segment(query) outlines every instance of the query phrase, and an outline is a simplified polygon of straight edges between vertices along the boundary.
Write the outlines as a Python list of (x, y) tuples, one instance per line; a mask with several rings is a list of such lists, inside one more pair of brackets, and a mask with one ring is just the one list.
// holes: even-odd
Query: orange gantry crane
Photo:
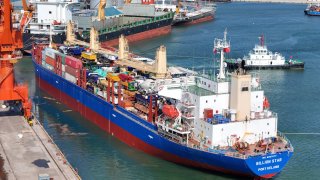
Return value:
[(8, 101), (10, 100), (21, 101), (24, 115), (27, 119), (31, 119), (31, 107), (32, 105), (28, 95), (28, 86), (25, 84), (18, 84), (15, 82), (14, 71), (14, 65), (18, 60), (22, 58), (22, 54), (20, 50), (23, 46), (22, 37), (23, 32), (21, 28), (17, 29), (12, 27), (12, 14), (13, 8), (9, 0), (0, 0), (0, 100)]

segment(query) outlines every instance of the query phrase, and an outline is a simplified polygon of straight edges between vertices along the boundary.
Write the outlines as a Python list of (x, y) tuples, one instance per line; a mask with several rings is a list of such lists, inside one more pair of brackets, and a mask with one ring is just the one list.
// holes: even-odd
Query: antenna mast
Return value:
[(225, 29), (224, 34), (224, 38), (222, 39), (215, 38), (214, 43), (214, 51), (219, 51), (220, 53), (220, 65), (218, 77), (220, 79), (225, 79), (225, 75), (224, 58), (224, 54), (230, 52), (230, 42), (227, 41), (227, 29)]

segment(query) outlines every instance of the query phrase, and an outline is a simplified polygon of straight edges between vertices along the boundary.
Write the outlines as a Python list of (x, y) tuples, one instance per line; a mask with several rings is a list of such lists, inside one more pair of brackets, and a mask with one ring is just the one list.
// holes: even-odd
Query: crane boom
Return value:
[(20, 21), (20, 28), (23, 33), (25, 29), (29, 23), (32, 18), (34, 9), (32, 5), (27, 6), (26, 0), (21, 0), (22, 2), (23, 7), (23, 11), (24, 11)]
[(105, 16), (105, 10), (104, 12), (106, 4), (106, 0), (100, 0), (100, 2), (98, 10), (98, 18), (101, 22), (101, 20), (105, 20), (106, 19)]

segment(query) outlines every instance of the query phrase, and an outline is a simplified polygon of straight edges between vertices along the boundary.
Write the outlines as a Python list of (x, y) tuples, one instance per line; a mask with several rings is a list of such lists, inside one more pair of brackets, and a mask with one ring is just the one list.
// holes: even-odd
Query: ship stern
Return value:
[(252, 156), (247, 158), (246, 163), (248, 167), (252, 173), (255, 177), (266, 178), (271, 178), (273, 177), (280, 172), (287, 163), (292, 156), (294, 151), (288, 150), (284, 151), (275, 153), (270, 153), (258, 156)]

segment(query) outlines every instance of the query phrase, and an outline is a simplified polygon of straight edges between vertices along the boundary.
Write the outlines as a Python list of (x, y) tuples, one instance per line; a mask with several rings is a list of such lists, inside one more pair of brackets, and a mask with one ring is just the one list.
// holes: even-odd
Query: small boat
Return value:
[(304, 11), (305, 15), (314, 16), (320, 16), (320, 4), (314, 4), (310, 3)]
[(163, 0), (159, 0), (157, 1), (156, 2), (155, 7), (157, 11), (169, 12), (175, 12), (174, 19), (173, 17), (172, 25), (176, 26), (183, 25), (191, 25), (200, 23), (210, 21), (214, 19), (216, 9), (216, 5), (213, 3), (205, 3), (207, 2), (202, 3), (196, 2), (193, 0), (187, 0), (183, 2), (179, 1), (175, 2), (170, 1), (170, 3), (167, 1)]
[(237, 69), (240, 65), (249, 70), (252, 69), (303, 69), (304, 67), (304, 62), (301, 61), (296, 59), (293, 59), (292, 56), (287, 61), (283, 55), (277, 52), (274, 53), (268, 50), (267, 47), (264, 42), (264, 37), (263, 35), (259, 37), (260, 41), (260, 44), (255, 45), (254, 49), (247, 55), (242, 58), (236, 59), (228, 59), (225, 61), (227, 65), (228, 69)]

